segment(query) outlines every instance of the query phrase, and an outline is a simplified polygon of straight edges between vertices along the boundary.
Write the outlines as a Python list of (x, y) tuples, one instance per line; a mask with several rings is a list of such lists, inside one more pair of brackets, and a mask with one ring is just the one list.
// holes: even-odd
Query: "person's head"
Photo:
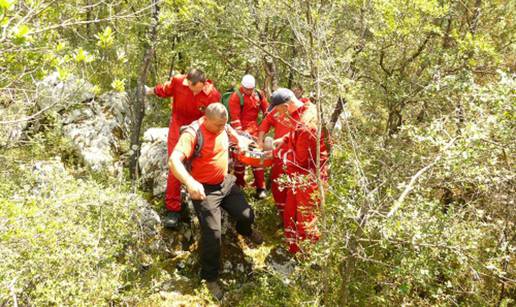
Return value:
[(280, 88), (273, 92), (270, 98), (270, 102), (269, 111), (273, 111), (271, 110), (274, 109), (281, 114), (292, 113), (302, 104), (295, 96), (293, 92), (289, 89), (284, 88)]
[(228, 113), (226, 108), (223, 104), (219, 103), (212, 103), (206, 108), (205, 113), (206, 119), (204, 123), (206, 129), (211, 132), (217, 134), (223, 131), (227, 122), (228, 118)]
[(304, 92), (304, 90), (301, 85), (297, 84), (292, 88), (292, 90), (296, 98), (300, 99), (302, 96)]
[(242, 88), (242, 92), (243, 90), (244, 94), (250, 95), (253, 93), (255, 86), (256, 82), (254, 77), (252, 75), (248, 74), (246, 75), (244, 75), (241, 82)]
[(206, 82), (206, 78), (204, 73), (202, 70), (193, 68), (189, 71), (186, 77), (186, 78), (188, 82), (188, 87), (196, 94), (202, 91), (204, 87)]

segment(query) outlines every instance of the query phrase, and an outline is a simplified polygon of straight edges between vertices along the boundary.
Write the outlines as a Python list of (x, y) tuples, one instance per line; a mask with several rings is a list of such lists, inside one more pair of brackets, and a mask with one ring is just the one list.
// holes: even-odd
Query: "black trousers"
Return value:
[(194, 200), (193, 204), (200, 223), (201, 233), (200, 251), (201, 273), (201, 278), (210, 281), (215, 281), (218, 277), (220, 267), (221, 245), (221, 208), (227, 211), (232, 218), (236, 221), (236, 231), (242, 235), (249, 236), (252, 232), (252, 225), (254, 221), (254, 212), (247, 202), (239, 186), (235, 184), (236, 178), (232, 175), (227, 175), (224, 180), (220, 185), (204, 185), (206, 199), (201, 201)]

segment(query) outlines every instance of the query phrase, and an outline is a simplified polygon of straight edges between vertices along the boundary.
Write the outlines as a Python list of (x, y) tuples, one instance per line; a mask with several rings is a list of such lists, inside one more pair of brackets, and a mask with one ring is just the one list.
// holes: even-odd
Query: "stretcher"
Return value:
[(273, 162), (272, 153), (269, 151), (261, 151), (256, 149), (254, 150), (248, 150), (241, 152), (234, 152), (234, 157), (240, 162), (247, 165), (254, 167), (271, 167)]

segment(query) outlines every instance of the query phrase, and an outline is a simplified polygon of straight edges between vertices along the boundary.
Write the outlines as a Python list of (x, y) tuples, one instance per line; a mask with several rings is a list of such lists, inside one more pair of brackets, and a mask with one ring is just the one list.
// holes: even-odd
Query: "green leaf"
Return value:
[(14, 2), (14, 0), (0, 0), (0, 12), (2, 12), (4, 10), (9, 10), (12, 5)]
[(125, 80), (116, 79), (111, 83), (111, 87), (115, 90), (119, 92), (124, 92), (125, 90)]
[(21, 44), (25, 42), (29, 36), (29, 34), (31, 30), (27, 25), (24, 24), (14, 29), (13, 38), (13, 42), (17, 44)]
[(81, 63), (81, 62), (90, 63), (94, 61), (94, 56), (90, 54), (86, 51), (81, 48), (79, 48), (75, 53), (75, 54), (74, 58), (76, 62)]
[(97, 46), (102, 47), (100, 48), (106, 49), (112, 46), (114, 42), (113, 32), (111, 28), (109, 26), (105, 28), (103, 32), (99, 32), (96, 36), (96, 37), (99, 41), (97, 42)]

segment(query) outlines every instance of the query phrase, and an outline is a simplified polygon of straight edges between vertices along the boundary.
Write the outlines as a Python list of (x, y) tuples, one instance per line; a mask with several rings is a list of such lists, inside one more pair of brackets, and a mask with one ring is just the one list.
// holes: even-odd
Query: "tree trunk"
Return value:
[(92, 24), (90, 23), (89, 22), (91, 20), (92, 8), (92, 0), (87, 0), (87, 4), (86, 21), (89, 23), (86, 23), (86, 33), (89, 40), (91, 37), (91, 30)]
[(130, 159), (130, 166), (129, 164), (131, 178), (133, 185), (134, 185), (139, 176), (138, 169), (138, 160), (140, 153), (140, 148), (141, 144), (140, 140), (141, 128), (145, 112), (145, 83), (147, 78), (147, 74), (154, 55), (154, 47), (156, 42), (158, 21), (159, 9), (157, 4), (159, 0), (151, 0), (152, 8), (152, 20), (149, 32), (149, 45), (145, 48), (144, 57), (140, 69), (139, 77), (137, 81), (137, 86), (136, 93), (132, 107), (132, 120), (131, 135), (130, 139), (131, 143), (131, 149), (132, 153)]
[(339, 97), (336, 104), (333, 112), (330, 119), (330, 127), (328, 127), (331, 133), (331, 131), (333, 131), (338, 120), (344, 109), (344, 105), (346, 104), (346, 100), (344, 98), (340, 97)]
[(264, 67), (266, 75), (265, 78), (264, 83), (264, 90), (267, 97), (270, 96), (273, 91), (278, 88), (278, 81), (276, 76), (277, 74), (276, 70), (276, 66), (273, 59), (267, 56), (264, 59)]

